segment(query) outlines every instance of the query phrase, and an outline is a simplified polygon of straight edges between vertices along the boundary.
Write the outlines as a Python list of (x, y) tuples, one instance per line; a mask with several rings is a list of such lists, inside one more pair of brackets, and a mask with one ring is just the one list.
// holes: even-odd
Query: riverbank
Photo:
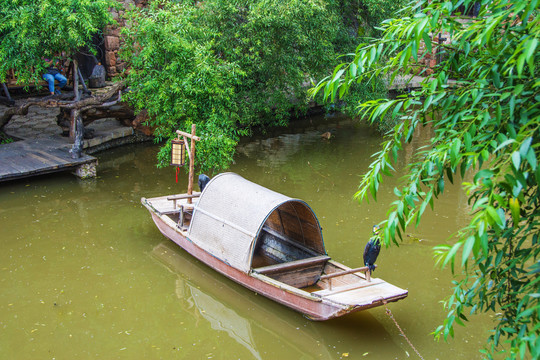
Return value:
[[(83, 156), (77, 159), (73, 159), (70, 152), (74, 142), (63, 135), (63, 131), (57, 122), (57, 118), (60, 113), (60, 108), (47, 108), (36, 106), (31, 106), (28, 111), (27, 115), (16, 115), (6, 124), (0, 137), (0, 181), (5, 181), (61, 171), (72, 171), (77, 176), (81, 177), (96, 176), (97, 159), (89, 155), (115, 147), (136, 142), (148, 141), (153, 138), (139, 133), (132, 128), (123, 124), (115, 118), (107, 118), (96, 120), (86, 127), (93, 136), (83, 141)], [(21, 105), (25, 98), (16, 99), (15, 107)], [(7, 110), (8, 106), (0, 105), (0, 114)], [(102, 88), (94, 92), (98, 94), (108, 88)]]
[[(4, 149), (17, 156), (9, 156), (9, 164), (0, 164), (0, 168), (12, 167), (19, 162), (24, 163), (31, 155), (24, 153), (18, 154), (23, 149), (39, 149), (42, 143), (53, 144), (55, 149), (59, 150), (65, 154), (62, 167), (55, 163), (53, 168), (57, 171), (70, 164), (66, 163), (70, 157), (69, 152), (72, 146), (72, 140), (64, 136), (65, 130), (58, 125), (59, 108), (48, 108), (36, 106), (31, 106), (27, 115), (15, 115), (3, 129), (4, 133), (0, 133), (0, 146), (6, 146)], [(87, 132), (93, 134), (92, 138), (83, 140), (83, 150), (86, 155), (92, 154), (119, 146), (151, 140), (152, 136), (144, 135), (125, 123), (111, 117), (97, 120), (86, 126)], [(397, 78), (393, 86), (389, 87), (389, 91), (402, 90), (407, 87), (417, 87), (422, 78), (412, 77), (406, 81)], [(37, 168), (23, 174), (16, 174), (15, 178), (37, 175), (43, 173), (38, 163)], [(312, 106), (308, 112), (309, 117), (324, 112), (321, 106)], [(97, 95), (107, 91), (113, 83), (108, 83), (107, 87), (91, 90)], [(19, 106), (27, 99), (27, 95), (15, 100), (15, 106)], [(23, 145), (9, 147), (9, 142), (18, 141), (27, 142)], [(297, 122), (302, 123), (302, 117), (295, 119), (291, 119), (290, 125), (294, 127)], [(4, 105), (0, 105), (0, 115), (9, 108)], [(50, 168), (51, 163), (43, 164)], [(10, 178), (12, 174), (8, 171)]]
[[(68, 146), (72, 143), (68, 138), (62, 135), (62, 129), (57, 123), (57, 117), (60, 112), (59, 108), (45, 108), (37, 106), (30, 106), (27, 116), (19, 115), (13, 116), (9, 123), (5, 125), (3, 131), (6, 135), (3, 139), (11, 138), (15, 141), (29, 141), (46, 139), (64, 143)], [(138, 133), (132, 127), (126, 126), (114, 118), (104, 118), (93, 122), (86, 127), (93, 133), (93, 138), (84, 140), (83, 148), (85, 153), (90, 154), (124, 144), (150, 140), (152, 138)], [(95, 90), (92, 90), (97, 94), (107, 91), (107, 87)], [(24, 98), (16, 99), (15, 106), (19, 105), (27, 99)], [(4, 105), (0, 105), (0, 114), (9, 108)]]

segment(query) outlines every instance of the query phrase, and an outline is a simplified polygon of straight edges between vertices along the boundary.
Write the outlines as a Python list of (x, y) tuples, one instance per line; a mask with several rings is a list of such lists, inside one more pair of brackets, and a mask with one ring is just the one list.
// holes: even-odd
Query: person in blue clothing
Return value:
[[(64, 87), (67, 83), (67, 79), (61, 72), (58, 68), (57, 65), (59, 61), (52, 59), (45, 59), (47, 66), (47, 72), (42, 75), (43, 79), (47, 81), (48, 85), (49, 91), (51, 95), (60, 94), (60, 89)], [(55, 89), (55, 79), (59, 83), (57, 89)]]

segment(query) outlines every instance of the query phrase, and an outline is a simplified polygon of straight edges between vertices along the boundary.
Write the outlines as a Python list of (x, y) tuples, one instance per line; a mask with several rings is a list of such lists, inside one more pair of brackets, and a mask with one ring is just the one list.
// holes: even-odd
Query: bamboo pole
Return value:
[[(189, 143), (190, 145), (190, 142), (188, 141), (186, 136), (183, 136), (183, 139), (186, 145), (186, 148)], [(191, 163), (191, 155), (190, 151), (187, 152), (188, 158), (188, 159)], [(192, 141), (194, 141), (193, 139)]]
[(179, 135), (185, 136), (185, 137), (196, 140), (196, 141), (200, 141), (201, 140), (200, 137), (194, 135), (193, 130), (193, 126), (195, 126), (195, 124), (192, 124), (192, 132), (191, 134), (184, 132), (180, 130), (176, 130), (176, 133)]
[[(195, 141), (201, 139), (196, 136), (196, 125), (192, 124), (191, 134), (187, 134), (180, 132), (182, 131), (177, 130), (177, 133), (191, 138), (190, 156), (189, 167), (188, 191), (188, 195), (192, 195), (193, 189), (194, 166), (195, 154)], [(187, 201), (188, 204), (192, 204), (192, 198), (188, 198)]]

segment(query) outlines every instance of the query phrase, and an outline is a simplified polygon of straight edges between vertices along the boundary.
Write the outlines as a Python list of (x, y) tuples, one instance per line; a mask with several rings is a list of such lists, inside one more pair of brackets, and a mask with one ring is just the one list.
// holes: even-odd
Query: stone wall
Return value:
[(432, 69), (440, 60), (443, 55), (444, 50), (440, 45), (450, 44), (451, 42), (449, 33), (442, 33), (431, 36), (432, 42), (431, 40), (432, 46), (431, 52), (428, 52), (423, 41), (421, 42), (419, 50), (419, 60), (420, 70), (425, 70), (423, 76), (430, 75), (434, 72)]
[[(421, 41), (418, 53), (419, 57), (419, 63), (420, 71), (425, 70), (422, 76), (431, 75), (433, 72), (432, 68), (434, 68), (440, 61), (444, 59), (444, 52), (449, 50), (444, 49), (444, 45), (451, 45), (452, 41), (451, 36), (449, 32), (443, 32), (441, 33), (433, 34), (430, 36), (432, 40), (432, 51), (428, 52), (423, 41)], [(463, 23), (467, 23), (473, 21), (472, 19), (457, 19), (458, 22)]]
[(106, 69), (108, 78), (111, 78), (121, 74), (125, 68), (125, 62), (117, 55), (121, 44), (120, 32), (122, 27), (125, 26), (124, 16), (125, 10), (131, 7), (143, 7), (147, 5), (148, 0), (116, 0), (123, 6), (120, 8), (111, 10), (112, 15), (118, 24), (115, 26), (107, 26), (104, 30), (104, 40), (103, 44), (105, 53), (104, 56), (104, 65)]

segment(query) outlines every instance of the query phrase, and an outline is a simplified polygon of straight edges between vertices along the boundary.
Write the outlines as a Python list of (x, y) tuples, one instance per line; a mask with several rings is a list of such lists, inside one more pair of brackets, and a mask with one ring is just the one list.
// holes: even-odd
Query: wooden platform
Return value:
[(78, 176), (82, 178), (91, 177), (95, 176), (97, 163), (97, 158), (84, 154), (78, 159), (73, 159), (69, 152), (70, 144), (48, 139), (32, 139), (0, 145), (0, 182), (55, 172), (66, 171), (74, 172)]

